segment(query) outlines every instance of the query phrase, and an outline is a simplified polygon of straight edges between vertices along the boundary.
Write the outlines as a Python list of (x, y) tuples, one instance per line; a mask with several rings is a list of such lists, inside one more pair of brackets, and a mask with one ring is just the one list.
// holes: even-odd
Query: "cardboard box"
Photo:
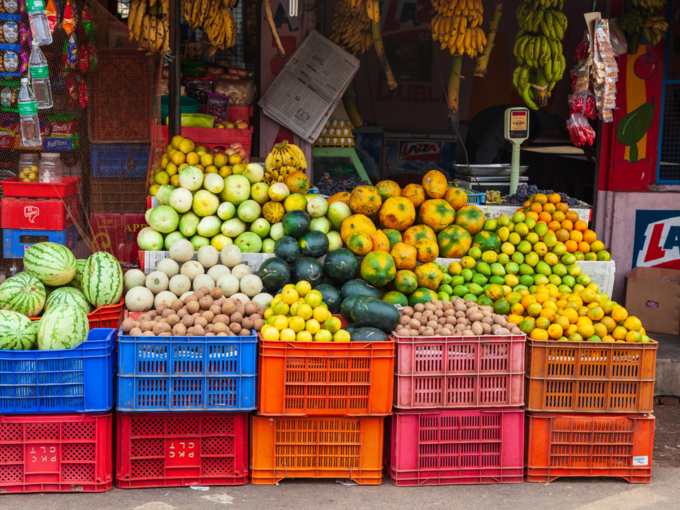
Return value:
[(636, 267), (626, 275), (627, 284), (626, 295), (626, 308), (630, 316), (635, 316), (640, 319), (646, 331), (658, 333), (676, 335), (680, 334), (680, 271), (660, 268), (644, 267)]
[(105, 251), (111, 254), (126, 268), (139, 267), (137, 237), (140, 230), (147, 226), (144, 214), (93, 213), (90, 218), (92, 238), (94, 251)]

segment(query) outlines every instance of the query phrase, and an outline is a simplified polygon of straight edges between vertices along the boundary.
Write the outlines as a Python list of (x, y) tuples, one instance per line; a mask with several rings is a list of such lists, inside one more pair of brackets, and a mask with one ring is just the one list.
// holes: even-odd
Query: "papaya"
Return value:
[(402, 241), (402, 235), (400, 231), (393, 229), (383, 229), (383, 233), (387, 236), (390, 244), (390, 252), (396, 244)]
[(310, 187), (310, 182), (306, 174), (303, 172), (297, 171), (299, 172), (294, 172), (286, 176), (284, 182), (289, 189), (291, 194), (297, 193), (305, 196), (308, 192)]
[(415, 246), (416, 242), (421, 239), (429, 239), (436, 242), (437, 238), (436, 234), (429, 226), (425, 225), (416, 225), (409, 228), (404, 232), (402, 236), (403, 242), (412, 246)]
[(389, 240), (385, 234), (381, 230), (377, 230), (371, 237), (373, 245), (373, 251), (381, 251), (389, 253), (390, 251), (390, 245)]
[(431, 239), (427, 238), (423, 238), (416, 242), (415, 247), (417, 253), (416, 257), (418, 261), (422, 263), (431, 262), (435, 260), (439, 255), (439, 248), (437, 242)]
[(483, 211), (474, 205), (468, 204), (458, 210), (455, 217), (454, 224), (463, 228), (473, 236), (484, 229), (485, 216)]
[(408, 198), (402, 197), (391, 197), (384, 202), (380, 210), (379, 219), (381, 227), (387, 229), (392, 229), (403, 232), (412, 225), (416, 218), (416, 213), (414, 205)]
[(418, 207), (425, 201), (426, 197), (425, 192), (422, 186), (417, 184), (408, 184), (402, 192), (402, 196), (408, 198), (413, 203), (414, 207)]
[(385, 180), (378, 183), (376, 187), (381, 197), (383, 203), (387, 200), (392, 197), (400, 197), (402, 193), (400, 186), (396, 182), (389, 180)]
[(390, 254), (383, 251), (372, 251), (365, 256), (360, 265), (360, 273), (362, 278), (370, 284), (376, 287), (382, 287), (394, 279), (396, 275), (396, 267), (393, 259)]
[(350, 208), (354, 213), (359, 214), (370, 215), (376, 213), (380, 210), (382, 204), (382, 200), (376, 187), (370, 186), (357, 186), (352, 192), (350, 197), (349, 204)]
[(472, 236), (463, 227), (456, 225), (452, 225), (439, 232), (437, 236), (438, 245), (440, 250), (440, 256), (447, 258), (461, 258), (466, 255), (472, 244)]
[(400, 270), (404, 269), (411, 270), (415, 268), (417, 261), (417, 251), (415, 247), (402, 242), (396, 244), (390, 253), (394, 260), (396, 267)]
[(459, 188), (452, 187), (447, 190), (444, 198), (452, 207), (456, 211), (457, 211), (466, 205), (468, 200), (467, 193), (463, 190)]
[(349, 206), (349, 201), (351, 194), (348, 192), (340, 192), (331, 196), (327, 201), (329, 206), (333, 203), (339, 201), (344, 203)]
[(433, 229), (435, 233), (440, 231), (452, 224), (455, 218), (456, 213), (449, 203), (442, 199), (430, 199), (432, 200), (427, 200), (421, 205), (418, 216), (418, 222), (426, 225)]
[(443, 274), (436, 264), (430, 262), (421, 265), (416, 268), (415, 271), (419, 287), (434, 290), (438, 288), (443, 278)]
[(417, 288), (409, 297), (409, 306), (413, 307), (417, 304), (425, 304), (437, 300), (438, 298), (437, 294), (432, 290), (424, 288)]
[(393, 284), (396, 290), (404, 294), (410, 294), (415, 291), (418, 287), (418, 283), (417, 276), (412, 271), (406, 270), (401, 270), (397, 272), (394, 281), (393, 279)]
[(428, 197), (438, 199), (444, 197), (448, 187), (448, 183), (445, 175), (441, 172), (437, 170), (431, 170), (423, 177), (422, 186), (425, 192)]
[(358, 232), (353, 234), (348, 238), (347, 243), (348, 248), (357, 256), (364, 256), (372, 251), (373, 245), (371, 237), (363, 232)]
[(370, 236), (374, 234), (376, 230), (375, 224), (366, 216), (361, 214), (355, 214), (345, 219), (342, 224), (341, 229), (341, 238), (346, 245), (350, 236), (355, 233), (362, 232), (370, 237)]

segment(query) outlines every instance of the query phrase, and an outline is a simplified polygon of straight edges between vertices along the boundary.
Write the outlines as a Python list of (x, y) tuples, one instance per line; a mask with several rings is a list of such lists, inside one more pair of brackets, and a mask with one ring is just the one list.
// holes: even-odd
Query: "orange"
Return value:
[(588, 308), (584, 306), (582, 306), (578, 308), (577, 311), (580, 317), (587, 317)]
[(579, 317), (576, 323), (579, 327), (583, 325), (592, 325), (593, 323), (591, 319), (584, 315)]
[(545, 287), (541, 286), (544, 288), (540, 291), (537, 289), (536, 295), (535, 293), (536, 302), (542, 304), (549, 300), (549, 294), (545, 291)]
[(560, 325), (556, 324), (551, 324), (548, 328), (548, 334), (552, 339), (556, 339), (560, 338), (563, 334), (563, 329)]
[(601, 323), (605, 325), (607, 329), (608, 333), (610, 333), (614, 330), (616, 326), (616, 322), (610, 317), (604, 317), (601, 321)]
[(579, 243), (583, 241), (583, 235), (580, 231), (576, 230), (572, 230), (570, 234), (570, 240), (575, 241), (573, 242)]
[(533, 196), (533, 201), (542, 205), (546, 204), (548, 201), (548, 196), (542, 193), (537, 194)]
[(546, 212), (540, 212), (538, 216), (539, 220), (539, 221), (543, 221), (547, 223), (551, 222), (552, 218), (551, 214)]
[(560, 242), (564, 243), (570, 239), (570, 234), (568, 230), (559, 228), (556, 232), (555, 234), (558, 242)]
[(530, 210), (534, 212), (538, 213), (542, 212), (542, 205), (536, 202), (535, 202), (531, 204)]
[(635, 331), (630, 331), (626, 334), (625, 341), (628, 342), (641, 342), (642, 340), (642, 336), (639, 332)]
[(518, 315), (513, 313), (508, 316), (508, 322), (518, 325), (522, 322), (523, 318), (521, 315)]
[(602, 338), (602, 342), (615, 342), (615, 340), (612, 336), (608, 335), (607, 335), (603, 337)]
[(542, 306), (538, 303), (530, 303), (526, 310), (528, 314), (533, 317), (539, 317), (541, 313), (542, 309)]
[(546, 318), (551, 323), (555, 321), (556, 317), (556, 313), (555, 311), (550, 309), (544, 308), (545, 309), (541, 310), (540, 315), (542, 318)]
[(581, 293), (581, 297), (584, 303), (590, 303), (595, 301), (596, 293), (591, 289), (586, 289)]
[(528, 200), (523, 203), (523, 207), (525, 208), (529, 207), (532, 202), (531, 200)]
[(568, 219), (565, 219), (561, 224), (562, 229), (569, 230), (567, 231), (572, 231), (574, 227), (573, 222)]
[(577, 251), (578, 249), (578, 243), (572, 240), (568, 240), (564, 242), (565, 247), (567, 248), (567, 252), (569, 253), (573, 253)]
[(568, 212), (569, 208), (568, 204), (561, 202), (556, 205), (556, 210), (566, 214)]
[(578, 326), (574, 324), (570, 324), (566, 330), (565, 333), (566, 336), (568, 336), (579, 333), (578, 332)]
[(533, 303), (536, 303), (537, 301), (535, 296), (530, 294), (524, 296), (521, 301), (522, 306), (526, 309)]
[(587, 229), (583, 234), (583, 240), (588, 243), (590, 244), (594, 243), (597, 239), (597, 235), (594, 231)]
[(528, 212), (527, 212), (525, 216), (526, 218), (530, 218), (537, 222), (538, 218), (538, 214), (536, 212), (530, 211)]
[(555, 213), (555, 205), (551, 203), (548, 203), (543, 206), (543, 211), (551, 214), (551, 216), (554, 211)]
[(588, 229), (588, 226), (586, 222), (582, 220), (577, 220), (579, 221), (574, 222), (574, 228), (577, 230), (584, 232)]
[(514, 314), (522, 316), (524, 313), (525, 309), (522, 305), (521, 303), (517, 302), (518, 303), (514, 303), (511, 307), (511, 312)]
[(558, 307), (554, 300), (553, 302), (554, 297), (551, 297), (549, 301), (546, 301), (543, 305), (544, 309), (550, 310), (557, 313)]
[(549, 335), (547, 331), (543, 329), (536, 328), (532, 330), (530, 334), (530, 338), (536, 340), (547, 340), (549, 339)]
[(560, 298), (556, 303), (556, 304), (558, 308), (563, 309), (567, 306), (567, 300), (563, 298)]
[(559, 222), (555, 221), (550, 221), (548, 224), (549, 230), (555, 232), (559, 230), (561, 226)]
[(612, 337), (617, 340), (624, 340), (628, 332), (625, 328), (621, 326), (617, 326), (612, 332)]
[(564, 213), (558, 210), (559, 211), (554, 211), (556, 212), (552, 214), (552, 219), (555, 221), (560, 222), (560, 223), (566, 219)]
[(583, 338), (589, 338), (594, 335), (594, 331), (595, 331), (593, 326), (589, 324), (584, 324), (580, 326), (579, 325), (578, 332)]
[(623, 324), (623, 328), (624, 327), (630, 331), (634, 331), (638, 332), (642, 329), (642, 325), (640, 320), (636, 317), (632, 316), (628, 316), (625, 320)]
[(570, 322), (567, 318), (563, 316), (560, 316), (555, 318), (554, 324), (558, 325), (564, 330), (565, 330), (570, 326)]
[(577, 221), (579, 220), (578, 213), (572, 210), (568, 210), (570, 211), (565, 212), (565, 215), (568, 221), (569, 219), (572, 223)]
[(554, 193), (548, 196), (548, 198), (549, 202), (552, 204), (556, 204), (560, 203), (561, 199), (561, 197), (558, 193)]
[(566, 308), (562, 313), (562, 317), (564, 317), (572, 324), (576, 323), (579, 317), (578, 314), (575, 309), (571, 308)]
[(594, 324), (594, 329), (595, 335), (599, 336), (601, 338), (607, 335), (608, 334), (607, 327), (601, 323), (596, 323), (598, 324)]
[(543, 317), (538, 317), (535, 322), (537, 328), (539, 329), (543, 329), (547, 330), (551, 323), (547, 318)]
[(590, 246), (588, 243), (584, 242), (580, 242), (579, 244), (578, 242), (578, 251), (582, 252), (583, 253), (589, 253), (590, 251)]
[(625, 321), (628, 316), (628, 313), (626, 309), (622, 307), (617, 307), (619, 308), (614, 308), (611, 313), (611, 316), (614, 321), (618, 323), (619, 322)]

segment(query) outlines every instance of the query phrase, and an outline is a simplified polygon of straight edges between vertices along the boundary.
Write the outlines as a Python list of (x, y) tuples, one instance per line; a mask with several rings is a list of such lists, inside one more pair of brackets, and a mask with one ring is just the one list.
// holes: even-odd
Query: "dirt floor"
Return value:
[(654, 409), (654, 414), (656, 418), (653, 462), (653, 466), (666, 467), (680, 467), (680, 405), (671, 406), (655, 404)]

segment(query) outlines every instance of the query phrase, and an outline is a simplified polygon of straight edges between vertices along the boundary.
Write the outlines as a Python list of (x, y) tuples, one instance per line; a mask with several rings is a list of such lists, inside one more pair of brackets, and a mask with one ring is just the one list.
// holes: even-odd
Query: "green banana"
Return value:
[(537, 16), (536, 14), (534, 21), (533, 19), (532, 30), (534, 32), (538, 32), (539, 26), (546, 10), (542, 7), (537, 10)]

